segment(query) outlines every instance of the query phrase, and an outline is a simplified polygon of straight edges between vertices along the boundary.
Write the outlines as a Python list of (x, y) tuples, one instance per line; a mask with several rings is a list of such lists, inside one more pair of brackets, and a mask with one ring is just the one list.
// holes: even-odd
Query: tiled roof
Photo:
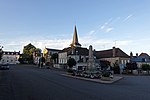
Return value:
[(83, 55), (88, 56), (89, 54), (89, 50), (86, 48), (76, 47), (75, 51), (76, 50), (77, 52), (78, 50), (77, 55)]
[(67, 47), (69, 48), (65, 48), (62, 50), (58, 52), (60, 53), (67, 52), (67, 55), (69, 52), (69, 55), (71, 51), (71, 47)]
[(20, 52), (17, 52), (13, 51), (15, 52), (7, 51), (3, 51), (3, 54), (6, 55), (20, 55)]
[(62, 50), (55, 49), (45, 48), (49, 51), (58, 51), (58, 52)]
[(147, 57), (148, 57), (150, 56), (146, 53), (142, 53), (138, 56)]
[[(96, 56), (98, 59), (103, 58), (109, 58), (113, 57), (113, 49), (108, 49), (110, 50), (97, 51), (96, 52)], [(119, 48), (115, 48), (115, 57), (121, 57), (128, 58), (129, 56), (124, 52), (120, 49)]]
[[(84, 55), (88, 56), (89, 52), (90, 51), (86, 48), (79, 47), (75, 47), (74, 49), (73, 47), (73, 54), (76, 55), (74, 54), (80, 55)], [(70, 47), (66, 48), (65, 48), (61, 51), (58, 53), (67, 52), (68, 55), (72, 55), (72, 48)]]

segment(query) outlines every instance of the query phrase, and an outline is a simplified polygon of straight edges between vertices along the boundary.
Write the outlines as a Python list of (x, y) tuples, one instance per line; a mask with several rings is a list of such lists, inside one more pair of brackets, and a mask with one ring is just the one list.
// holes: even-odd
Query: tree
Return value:
[(141, 68), (142, 66), (142, 70), (147, 71), (149, 75), (150, 67), (150, 65), (148, 64), (142, 64)]
[(100, 60), (100, 65), (102, 70), (106, 70), (109, 66), (110, 68), (110, 62), (106, 60)]
[(30, 43), (28, 45), (24, 46), (23, 52), (22, 59), (26, 61), (25, 62), (29, 63), (33, 63), (33, 53), (36, 49), (36, 47)]
[(36, 56), (40, 57), (41, 55), (42, 50), (40, 48), (36, 48), (34, 51), (36, 55)]
[(126, 63), (126, 64), (125, 70), (129, 71), (130, 69), (132, 74), (134, 69), (135, 70), (138, 69), (137, 64), (134, 62), (129, 62), (131, 63)]
[(69, 58), (67, 62), (67, 66), (68, 65), (70, 69), (77, 64), (76, 63), (76, 62), (74, 58)]
[(114, 74), (120, 74), (120, 68), (118, 62), (118, 61), (117, 59), (113, 65), (113, 68)]
[(55, 53), (51, 55), (51, 59), (54, 60), (55, 65), (56, 64), (58, 60), (58, 55), (59, 54)]

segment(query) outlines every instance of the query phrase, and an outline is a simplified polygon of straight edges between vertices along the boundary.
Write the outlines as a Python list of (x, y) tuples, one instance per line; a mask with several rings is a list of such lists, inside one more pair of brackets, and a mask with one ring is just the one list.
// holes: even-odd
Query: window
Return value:
[(122, 65), (124, 63), (122, 59), (121, 62)]
[(125, 65), (127, 63), (126, 59), (125, 61), (124, 59)]

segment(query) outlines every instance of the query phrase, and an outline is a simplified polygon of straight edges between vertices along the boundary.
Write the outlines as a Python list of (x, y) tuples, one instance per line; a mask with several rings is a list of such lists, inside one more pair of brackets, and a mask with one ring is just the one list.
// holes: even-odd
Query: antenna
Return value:
[(117, 41), (116, 39), (114, 42), (115, 45), (114, 45), (116, 48)]

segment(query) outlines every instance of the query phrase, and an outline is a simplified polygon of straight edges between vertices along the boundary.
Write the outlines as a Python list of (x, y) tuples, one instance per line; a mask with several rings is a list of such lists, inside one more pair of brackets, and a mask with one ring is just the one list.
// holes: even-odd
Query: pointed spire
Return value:
[(72, 46), (77, 47), (81, 47), (81, 45), (78, 41), (77, 31), (76, 26), (75, 24), (73, 39), (72, 42), (73, 43), (69, 45), (72, 47)]

